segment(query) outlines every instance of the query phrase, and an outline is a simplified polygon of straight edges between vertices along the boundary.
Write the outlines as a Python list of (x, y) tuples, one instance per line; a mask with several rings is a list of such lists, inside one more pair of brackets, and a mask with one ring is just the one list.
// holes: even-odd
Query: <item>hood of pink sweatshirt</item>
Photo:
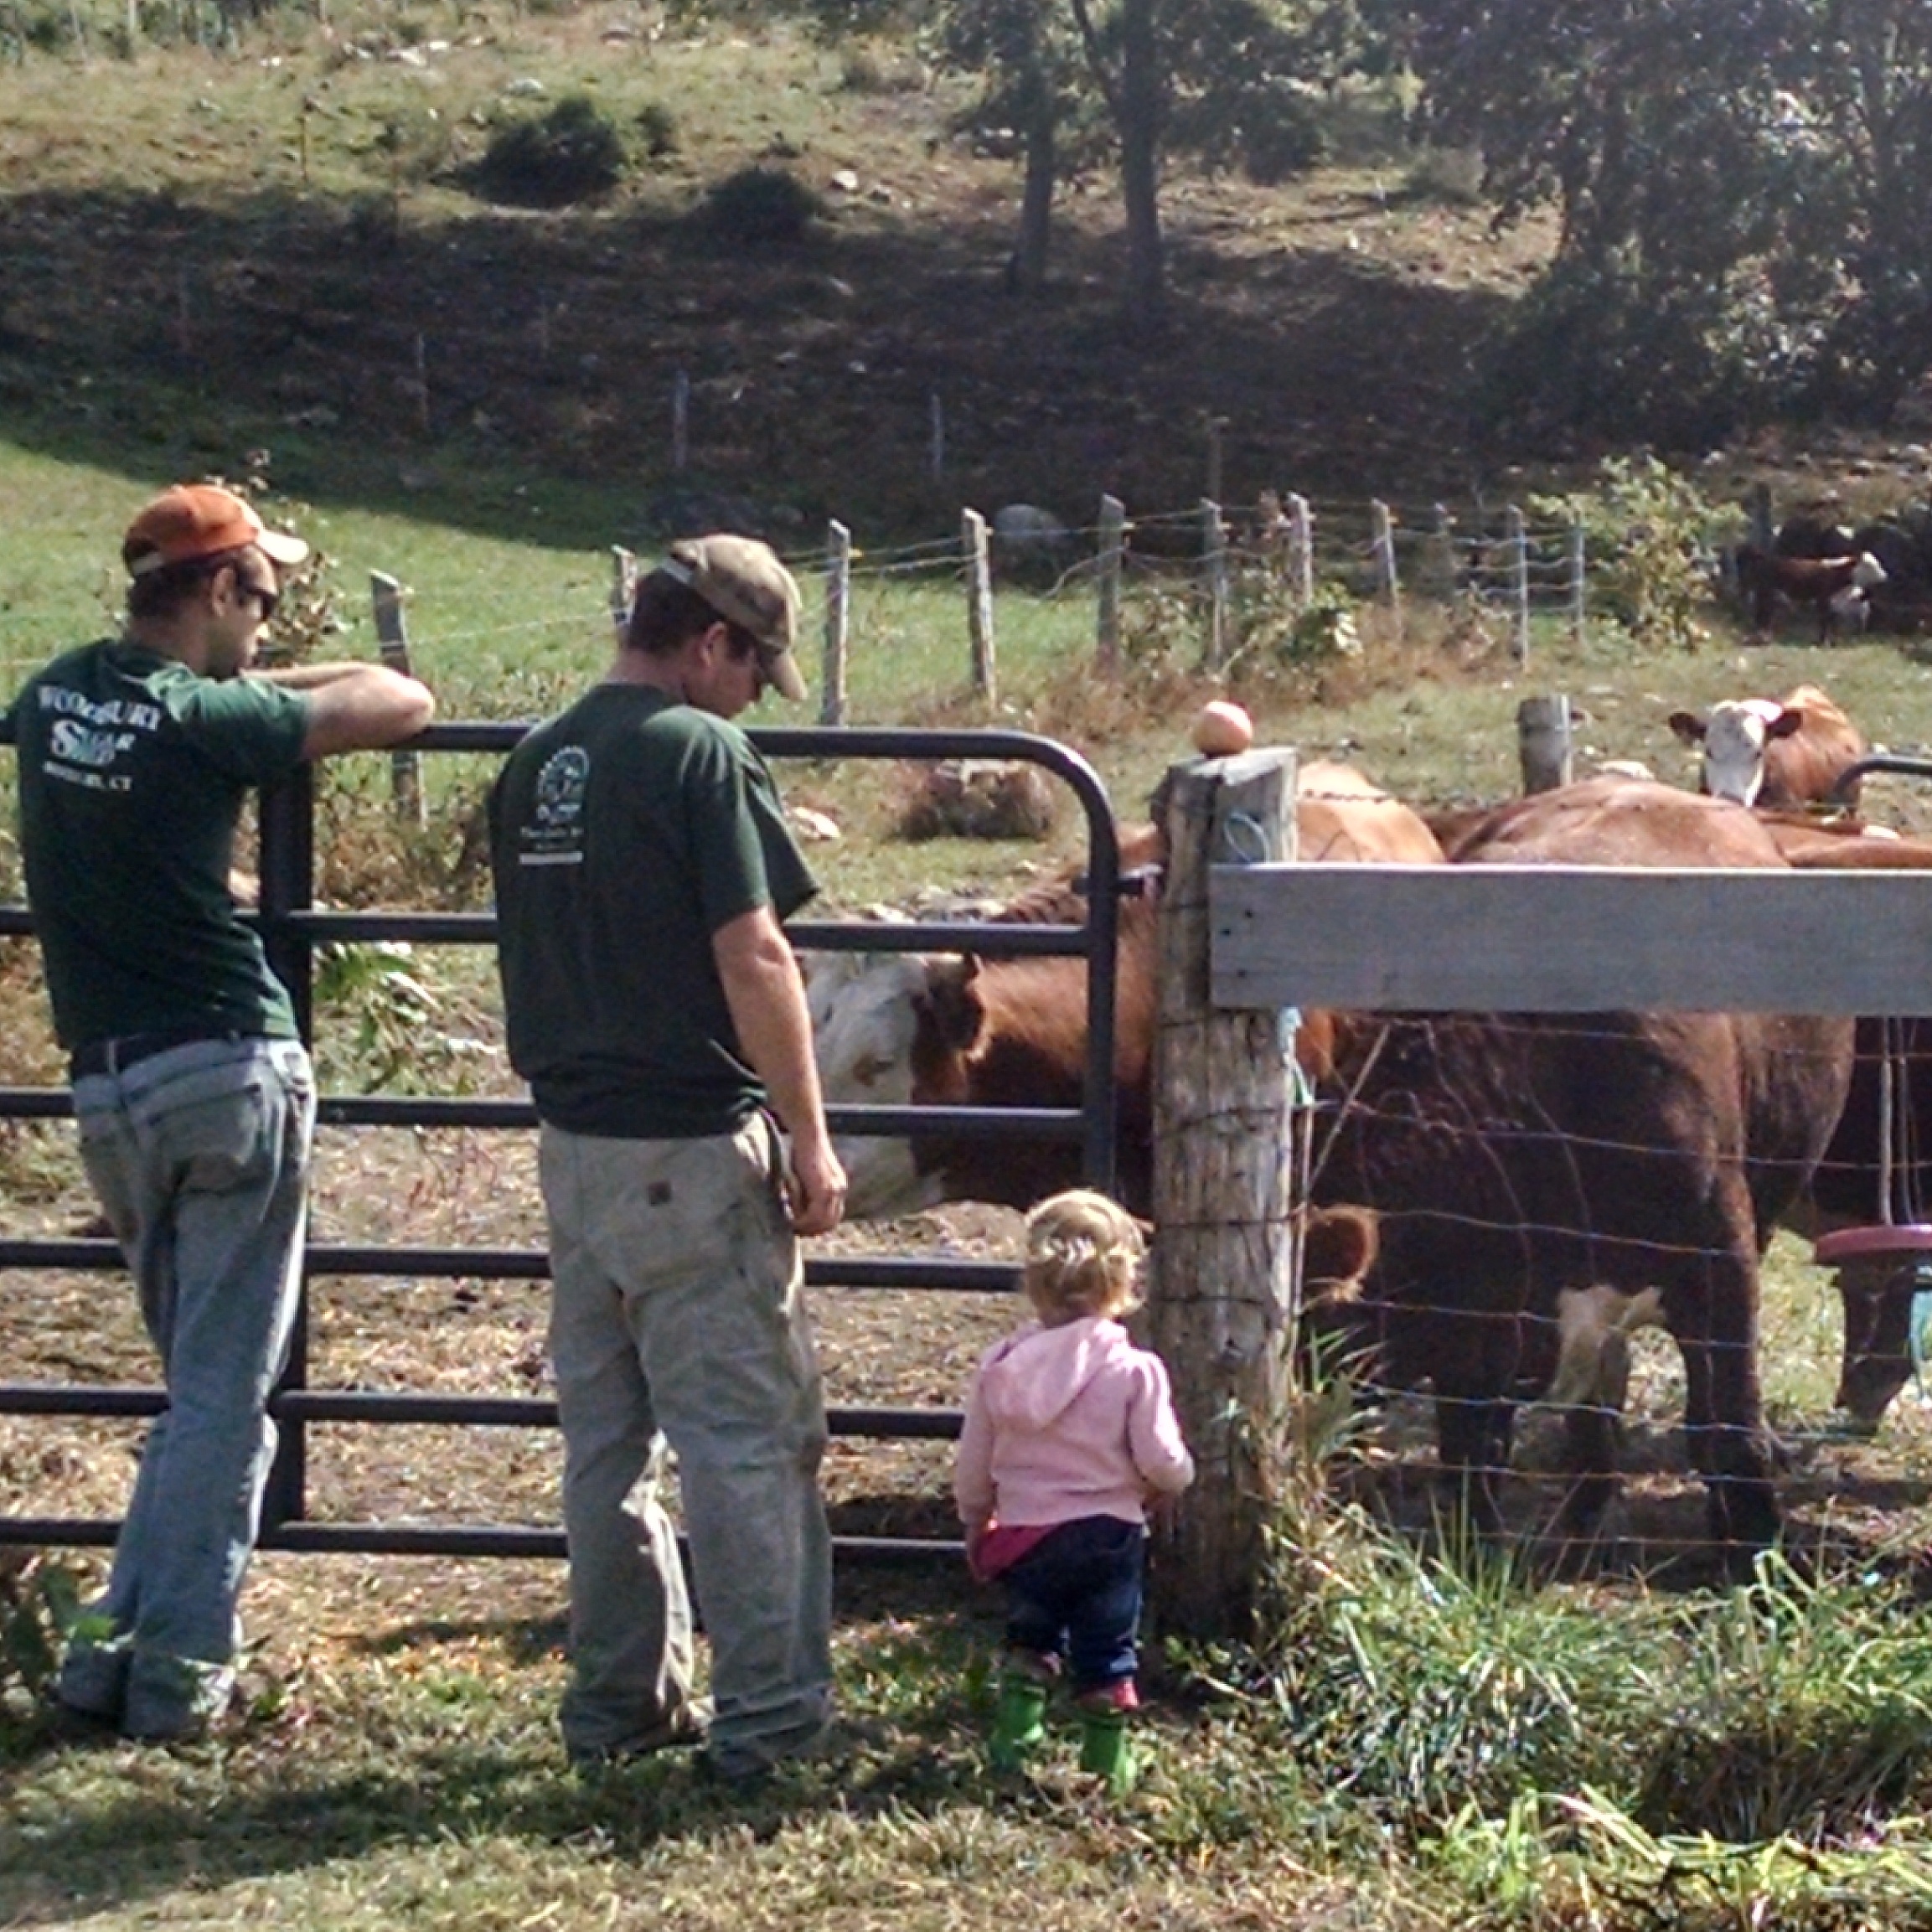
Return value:
[(1134, 1353), (1127, 1331), (1111, 1319), (1088, 1317), (1052, 1327), (1031, 1327), (1018, 1331), (984, 1367), (981, 1392), (989, 1415), (997, 1422), (1036, 1432), (1048, 1429), (1108, 1366)]

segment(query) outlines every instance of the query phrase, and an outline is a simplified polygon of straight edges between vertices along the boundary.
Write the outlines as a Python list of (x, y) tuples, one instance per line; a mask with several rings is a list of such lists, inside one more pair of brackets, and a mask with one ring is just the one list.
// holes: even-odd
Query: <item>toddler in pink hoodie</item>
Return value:
[(1042, 1201), (1027, 1217), (1024, 1289), (1037, 1318), (1002, 1341), (982, 1359), (969, 1396), (955, 1467), (955, 1495), (975, 1576), (1003, 1578), (1008, 1593), (1007, 1654), (990, 1754), (996, 1766), (1013, 1768), (1041, 1737), (1047, 1689), (1065, 1666), (1082, 1712), (1082, 1768), (1102, 1773), (1117, 1791), (1131, 1785), (1134, 1766), (1124, 1738), (1125, 1713), (1135, 1707), (1136, 1636), (1142, 1599), (1148, 1499), (1180, 1492), (1195, 1472), (1173, 1409), (1167, 1372), (1159, 1356), (1135, 1346), (1116, 1318), (1137, 1305), (1136, 1284), (1145, 1248), (1138, 1222), (1105, 1196), (1077, 1189)]

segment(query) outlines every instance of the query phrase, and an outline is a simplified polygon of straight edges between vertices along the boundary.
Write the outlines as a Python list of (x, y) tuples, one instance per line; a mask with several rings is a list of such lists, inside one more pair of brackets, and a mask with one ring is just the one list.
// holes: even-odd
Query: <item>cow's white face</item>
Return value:
[(1785, 715), (1785, 706), (1773, 700), (1749, 699), (1721, 702), (1712, 706), (1703, 737), (1703, 783), (1708, 794), (1749, 806), (1754, 802), (1765, 777), (1765, 748), (1774, 727)]
[[(917, 1000), (927, 984), (925, 957), (908, 954), (817, 953), (806, 959), (806, 990), (821, 1084), (827, 1103), (907, 1106), (912, 1104), (912, 1050), (917, 1024)], [(916, 1171), (912, 1140), (869, 1137), (837, 1139), (836, 1149), (848, 1175), (847, 1218), (888, 1219), (933, 1205), (942, 1197), (939, 1179)]]

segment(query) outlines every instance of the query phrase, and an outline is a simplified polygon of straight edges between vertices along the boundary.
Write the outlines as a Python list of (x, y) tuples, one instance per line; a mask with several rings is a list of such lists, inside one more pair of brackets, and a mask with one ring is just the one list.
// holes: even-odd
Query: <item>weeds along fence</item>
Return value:
[[(1086, 817), (1088, 919), (1085, 925), (794, 922), (788, 930), (800, 948), (863, 953), (948, 947), (998, 957), (1084, 955), (1094, 1021), (1081, 1108), (949, 1108), (839, 1106), (829, 1110), (835, 1133), (903, 1136), (961, 1132), (1008, 1139), (1079, 1142), (1083, 1172), (1094, 1186), (1113, 1186), (1117, 1113), (1113, 1048), (1119, 850), (1113, 816), (1097, 773), (1077, 752), (1021, 732), (798, 729), (753, 731), (759, 749), (775, 758), (1018, 759), (1040, 767), (1070, 788)], [(509, 1525), (318, 1521), (307, 1516), (306, 1429), (316, 1423), (553, 1428), (557, 1412), (551, 1400), (308, 1387), (311, 1284), (336, 1278), (547, 1279), (547, 1257), (537, 1249), (311, 1244), (305, 1255), (305, 1289), (288, 1368), (271, 1404), (281, 1438), (265, 1505), (263, 1547), (292, 1550), (495, 1556), (563, 1555), (561, 1531)], [(493, 942), (494, 919), (483, 914), (330, 911), (316, 906), (316, 821), (313, 776), (307, 768), (261, 794), (259, 922), (271, 963), (292, 994), (304, 1038), (313, 1039), (317, 953), (332, 943), (403, 940), (419, 944), (477, 946)], [(522, 1131), (535, 1125), (534, 1109), (521, 1101), (464, 1097), (327, 1094), (318, 1106), (322, 1125)], [(807, 1283), (822, 1288), (1009, 1293), (1014, 1282), (1010, 1265), (957, 1258), (812, 1256)], [(153, 1416), (166, 1403), (159, 1388), (7, 1382), (0, 1386), (0, 1414), (86, 1418)], [(957, 1434), (955, 1409), (833, 1406), (829, 1418), (833, 1435), (932, 1440)], [(0, 1239), (0, 1269), (113, 1271), (124, 1264), (113, 1242), (95, 1239)], [(118, 1528), (110, 1519), (0, 1516), (0, 1543), (105, 1544)], [(523, 725), (453, 724), (434, 726), (411, 747), (423, 753), (505, 753), (524, 734)], [(957, 1546), (915, 1537), (841, 1537), (836, 1544), (846, 1559), (926, 1560)], [(0, 1088), (0, 1120), (50, 1120), (72, 1113), (66, 1088)], [(30, 914), (18, 905), (0, 909), (0, 936), (31, 936)]]

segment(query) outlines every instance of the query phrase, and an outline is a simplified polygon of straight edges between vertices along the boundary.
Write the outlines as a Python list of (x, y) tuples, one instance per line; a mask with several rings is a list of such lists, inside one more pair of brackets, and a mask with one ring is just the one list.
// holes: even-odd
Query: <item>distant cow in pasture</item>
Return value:
[(1816, 616), (1820, 643), (1828, 643), (1841, 626), (1862, 628), (1867, 593), (1887, 580), (1885, 566), (1868, 551), (1826, 558), (1783, 555), (1747, 544), (1738, 547), (1734, 560), (1739, 587), (1748, 602), (1755, 632), (1769, 633), (1781, 602)]
[[(1871, 749), (1862, 732), (1824, 690), (1809, 684), (1798, 685), (1780, 699), (1724, 700), (1705, 714), (1678, 710), (1667, 721), (1680, 741), (1702, 748), (1698, 788), (1708, 794), (1743, 804), (1790, 808), (1828, 800), (1846, 770)], [(1855, 788), (1846, 803), (1856, 803)]]

